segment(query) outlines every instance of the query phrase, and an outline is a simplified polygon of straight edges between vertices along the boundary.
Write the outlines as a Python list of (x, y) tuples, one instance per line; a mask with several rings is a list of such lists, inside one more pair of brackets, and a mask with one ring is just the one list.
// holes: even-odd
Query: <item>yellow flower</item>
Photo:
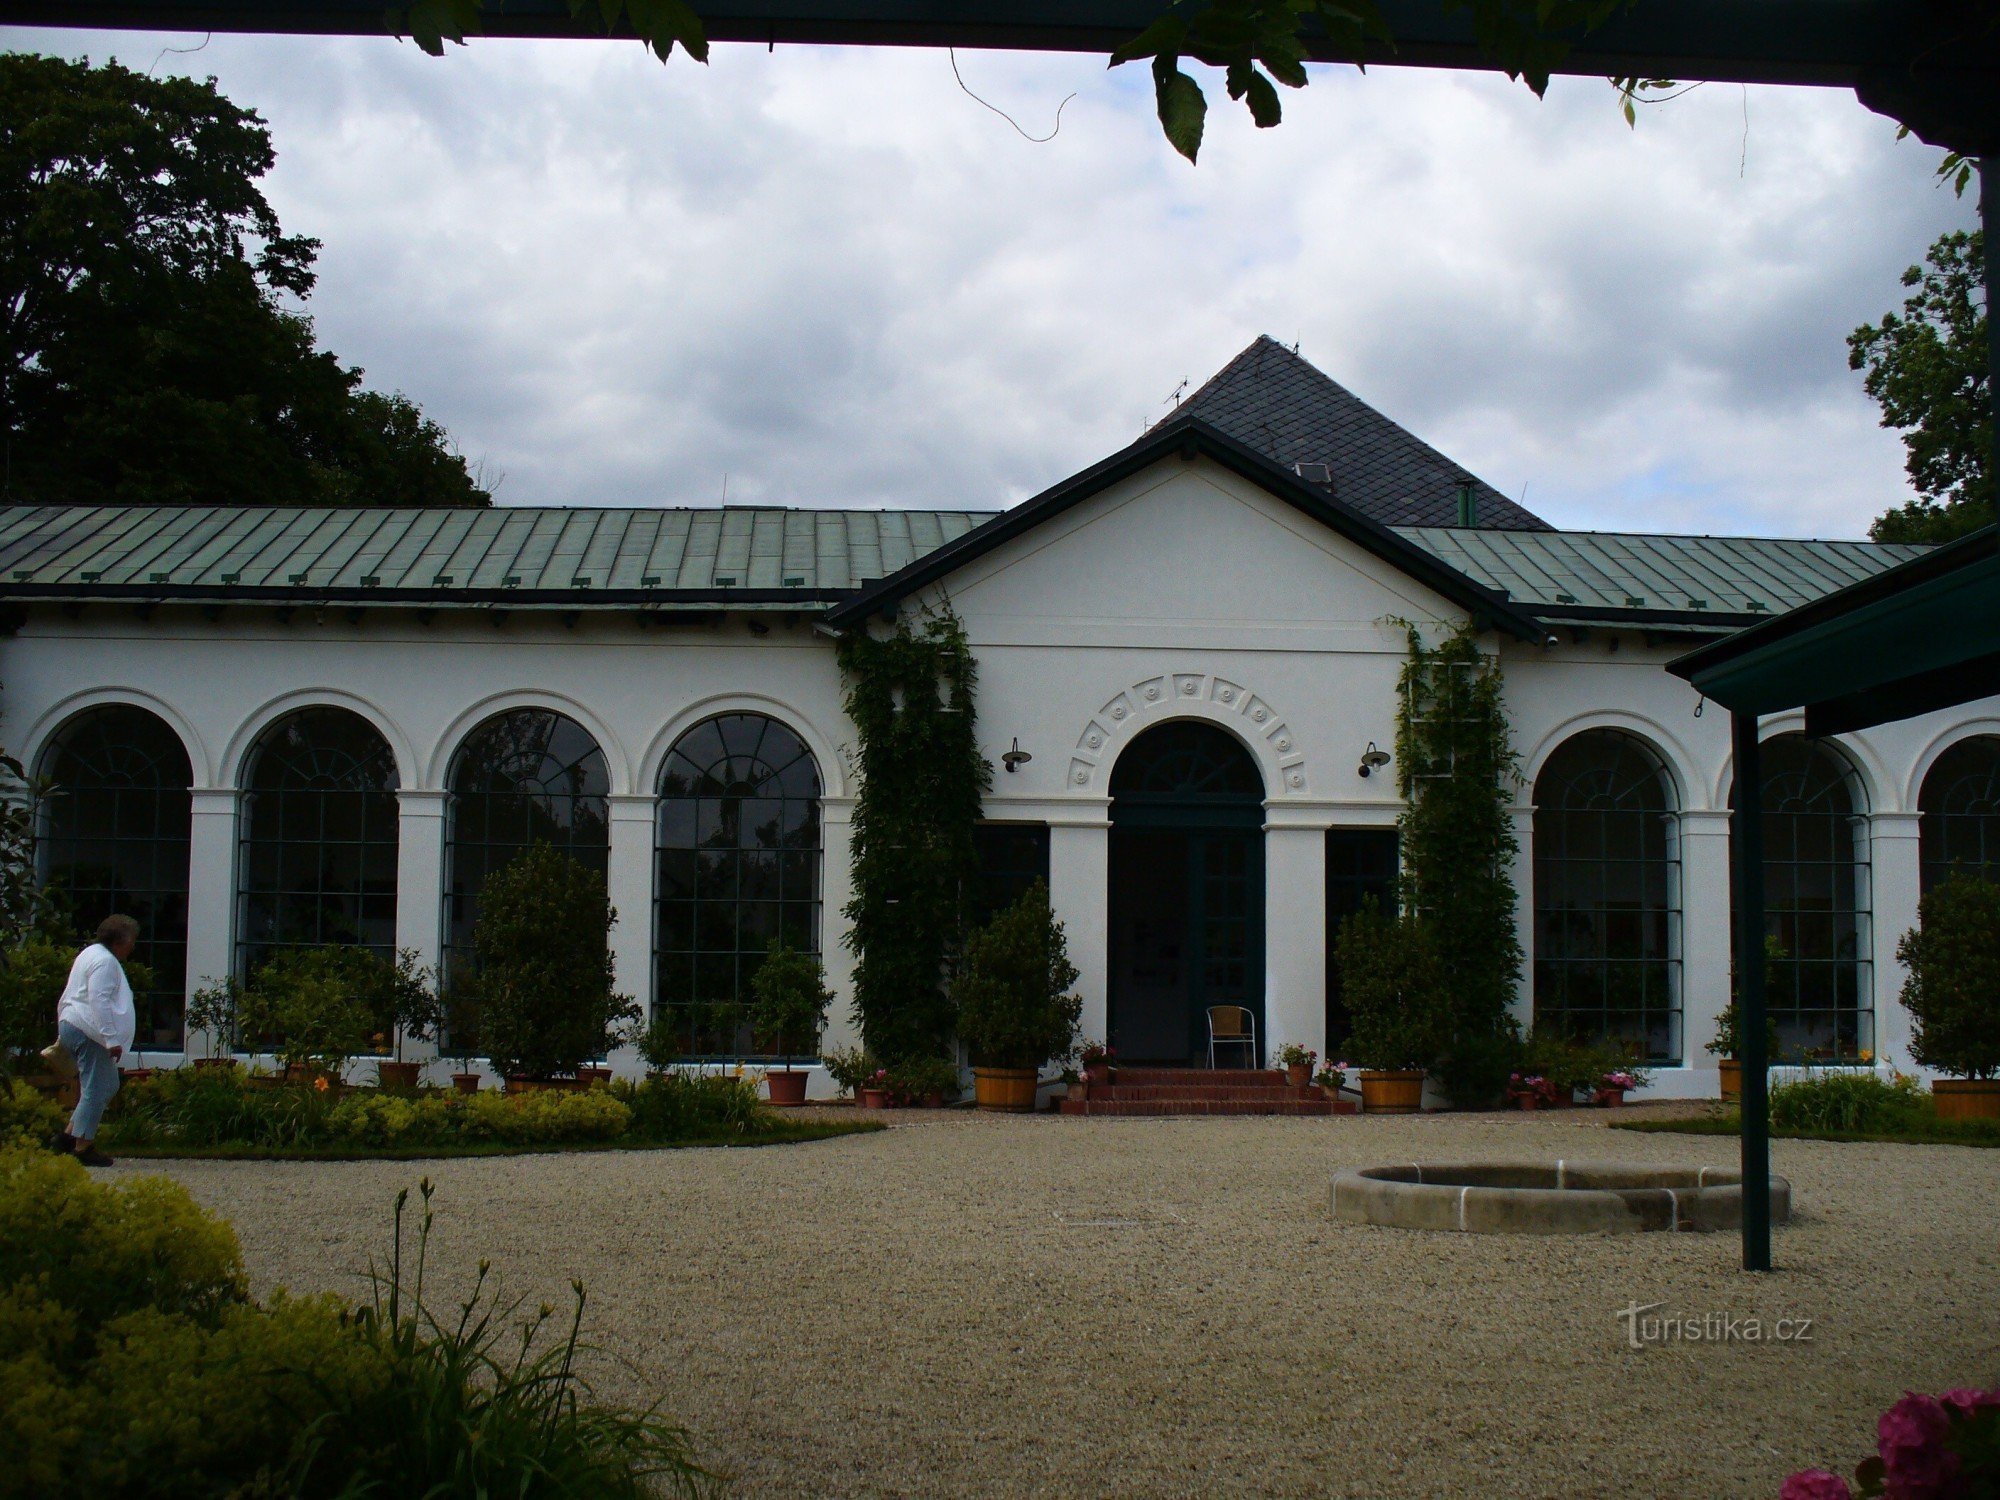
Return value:
[(1863, 1049), (1858, 1053), (1859, 1061), (1863, 1064), (1872, 1064), (1874, 1061), (1874, 1055), (1871, 1049)]

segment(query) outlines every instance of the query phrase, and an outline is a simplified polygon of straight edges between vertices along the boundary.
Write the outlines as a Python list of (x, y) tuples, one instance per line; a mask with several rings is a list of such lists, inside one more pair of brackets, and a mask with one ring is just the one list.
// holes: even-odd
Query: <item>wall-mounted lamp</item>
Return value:
[(1007, 773), (1014, 773), (1020, 766), (1033, 760), (1031, 754), (1021, 749), (1016, 736), (1009, 751), (1003, 753), (1001, 758)]
[(1388, 764), (1392, 758), (1390, 754), (1379, 749), (1374, 741), (1370, 741), (1361, 759), (1357, 772), (1360, 777), (1367, 778), (1376, 770)]

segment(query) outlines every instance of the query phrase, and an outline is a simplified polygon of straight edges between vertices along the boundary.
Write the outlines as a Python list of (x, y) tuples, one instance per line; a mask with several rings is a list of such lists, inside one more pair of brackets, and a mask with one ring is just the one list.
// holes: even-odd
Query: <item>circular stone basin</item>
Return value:
[[(1559, 1160), (1553, 1163), (1416, 1163), (1367, 1167), (1340, 1173), (1332, 1185), (1332, 1216), (1342, 1222), (1406, 1228), (1484, 1233), (1560, 1234), (1621, 1233), (1654, 1230), (1733, 1230), (1740, 1227), (1742, 1206), (1741, 1174), (1735, 1170)], [(1774, 1175), (1770, 1180), (1771, 1222), (1788, 1223), (1791, 1197), (1789, 1181)]]

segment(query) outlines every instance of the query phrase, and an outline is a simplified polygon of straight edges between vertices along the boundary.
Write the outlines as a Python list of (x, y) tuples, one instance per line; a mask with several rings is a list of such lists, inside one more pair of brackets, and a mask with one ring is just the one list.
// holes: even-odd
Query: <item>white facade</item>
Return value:
[[(943, 582), (979, 659), (979, 741), (994, 765), (1015, 740), (1033, 759), (995, 777), (987, 817), (1048, 824), (1051, 893), (1082, 976), (1086, 1032), (1105, 1032), (1111, 767), (1143, 728), (1180, 717), (1217, 723), (1253, 751), (1267, 791), (1264, 843), (1266, 1052), (1286, 1041), (1324, 1047), (1326, 829), (1392, 826), (1400, 810), (1393, 767), (1364, 779), (1356, 770), (1366, 746), (1393, 747), (1405, 620), (1438, 629), (1463, 622), (1463, 609), (1224, 466), (1174, 457), (1120, 481), (968, 563)], [(532, 704), (571, 716), (595, 737), (608, 762), (613, 943), (621, 989), (651, 1004), (655, 799), (663, 760), (682, 732), (718, 713), (751, 710), (782, 721), (811, 748), (824, 786), (823, 952), (837, 997), (827, 1046), (847, 1045), (850, 958), (842, 942), (854, 781), (834, 642), (809, 615), (724, 613), (699, 624), (636, 626), (630, 613), (451, 610), (300, 608), (281, 621), (270, 607), (134, 610), (95, 604), (75, 613), (36, 609), (0, 647), (0, 740), (33, 767), (59, 728), (87, 707), (120, 702), (152, 709), (182, 737), (193, 769), (188, 969), (191, 988), (233, 964), (239, 803), (246, 759), (263, 727), (303, 705), (341, 705), (368, 719), (392, 748), (401, 788), (395, 939), (431, 962), (441, 953), (448, 773), (454, 751), (470, 728), (501, 709)], [(1520, 907), (1532, 974), (1531, 787), (1551, 752), (1579, 730), (1616, 727), (1649, 745), (1674, 784), (1682, 1059), (1654, 1075), (1655, 1096), (1712, 1096), (1717, 1072), (1703, 1046), (1727, 997), (1729, 720), (1661, 668), (1687, 641), (1650, 642), (1640, 629), (1604, 629), (1534, 645), (1493, 633), (1522, 767)], [(2000, 703), (1991, 701), (1838, 739), (1864, 802), (1867, 918), (1861, 969), (1879, 1055), (1909, 1065), (1895, 939), (1916, 921), (1919, 788), (1931, 763), (1958, 739), (2000, 732)], [(1767, 736), (1800, 727), (1778, 717)]]

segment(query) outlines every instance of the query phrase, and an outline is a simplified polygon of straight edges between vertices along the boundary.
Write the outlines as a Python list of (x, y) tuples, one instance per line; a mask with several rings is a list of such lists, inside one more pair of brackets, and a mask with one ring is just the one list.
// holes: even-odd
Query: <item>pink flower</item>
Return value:
[(1945, 1495), (1960, 1467), (1960, 1459), (1943, 1445), (1952, 1425), (1945, 1408), (1937, 1399), (1911, 1392), (1884, 1413), (1878, 1424), (1878, 1451), (1883, 1461), (1887, 1495), (1896, 1500), (1928, 1500)]
[(1990, 1407), (2000, 1407), (2000, 1388), (1984, 1391), (1971, 1388), (1959, 1388), (1944, 1393), (1938, 1400), (1960, 1418), (1970, 1418), (1978, 1408)]
[(1840, 1476), (1825, 1470), (1815, 1469), (1792, 1474), (1781, 1487), (1779, 1500), (1852, 1500), (1852, 1492), (1846, 1480)]

